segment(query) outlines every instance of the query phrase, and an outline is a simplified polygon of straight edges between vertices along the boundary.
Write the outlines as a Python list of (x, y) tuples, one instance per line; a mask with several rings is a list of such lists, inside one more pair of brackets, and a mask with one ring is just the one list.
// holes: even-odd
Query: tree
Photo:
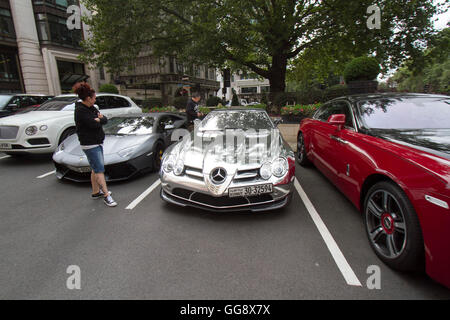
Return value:
[(430, 46), (425, 50), (420, 58), (418, 63), (408, 59), (403, 65), (395, 74), (392, 78), (398, 85), (399, 91), (420, 92), (429, 92), (450, 94), (450, 28), (446, 28), (433, 37), (430, 42)]
[(100, 86), (99, 91), (99, 92), (106, 93), (119, 94), (119, 91), (115, 85), (111, 84), (104, 84)]
[(381, 0), (377, 2), (381, 9), (381, 29), (367, 29), (368, 7), (373, 4), (373, 0), (348, 1), (344, 0), (196, 0), (189, 1), (175, 0), (84, 0), (86, 7), (97, 14), (83, 20), (90, 26), (92, 37), (84, 43), (85, 50), (84, 59), (94, 64), (102, 64), (115, 73), (133, 64), (135, 58), (142, 50), (150, 48), (155, 55), (170, 55), (198, 64), (209, 63), (214, 66), (229, 66), (253, 72), (270, 81), (270, 95), (285, 91), (285, 81), (288, 61), (309, 50), (320, 53), (320, 48), (335, 48), (339, 51), (345, 51), (357, 47), (361, 54), (375, 54), (380, 61), (385, 61), (383, 67), (396, 66), (407, 57), (413, 58), (433, 32), (431, 19), (439, 8), (428, 0)]

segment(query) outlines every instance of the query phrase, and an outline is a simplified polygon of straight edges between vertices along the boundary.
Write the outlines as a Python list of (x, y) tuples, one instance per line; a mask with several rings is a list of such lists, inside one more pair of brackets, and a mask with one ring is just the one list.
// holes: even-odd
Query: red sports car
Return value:
[(298, 134), (298, 161), (302, 166), (311, 162), (341, 190), (363, 214), (368, 238), (372, 248), (381, 260), (394, 269), (406, 271), (425, 270), (430, 277), (450, 288), (450, 97), (439, 95), (409, 94), (374, 94), (338, 98), (326, 103), (316, 111), (312, 118), (302, 120)]

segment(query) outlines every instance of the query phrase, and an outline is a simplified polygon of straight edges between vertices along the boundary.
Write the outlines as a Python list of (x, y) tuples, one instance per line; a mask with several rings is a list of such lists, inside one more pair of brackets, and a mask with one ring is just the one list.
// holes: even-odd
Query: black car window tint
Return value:
[(332, 104), (328, 104), (330, 105), (326, 105), (323, 111), (323, 112), (318, 115), (318, 119), (322, 121), (327, 122), (330, 116), (334, 114), (340, 114), (341, 112), (341, 108)]
[(104, 109), (108, 109), (112, 107), (109, 107), (105, 96), (100, 96), (102, 97), (96, 97), (96, 101), (95, 103), (99, 108), (100, 110)]
[(129, 102), (126, 100), (122, 98), (114, 96), (110, 96), (112, 97), (109, 97), (111, 104), (112, 107), (115, 108), (125, 108), (130, 106)]

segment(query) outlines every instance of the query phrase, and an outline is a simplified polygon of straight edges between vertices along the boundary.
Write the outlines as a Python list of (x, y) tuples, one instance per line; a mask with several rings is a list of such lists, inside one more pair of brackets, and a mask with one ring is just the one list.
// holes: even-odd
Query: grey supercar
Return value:
[[(105, 139), (103, 144), (105, 169), (105, 177), (107, 181), (117, 181), (129, 179), (140, 173), (150, 171), (156, 171), (160, 168), (163, 152), (172, 142), (173, 134), (176, 129), (186, 128), (186, 118), (182, 115), (167, 113), (146, 113), (138, 115), (117, 116), (110, 119), (104, 127)], [(53, 161), (56, 168), (56, 176), (60, 179), (65, 179), (77, 182), (89, 182), (91, 169), (84, 153), (80, 146), (78, 136), (74, 134), (65, 139), (58, 147), (53, 156)]]

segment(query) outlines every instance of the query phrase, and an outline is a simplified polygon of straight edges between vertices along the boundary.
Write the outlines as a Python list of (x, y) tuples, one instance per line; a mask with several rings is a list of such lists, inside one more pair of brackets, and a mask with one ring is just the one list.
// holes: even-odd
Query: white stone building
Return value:
[(218, 96), (226, 100), (231, 100), (233, 95), (233, 89), (234, 89), (240, 100), (244, 100), (248, 103), (253, 102), (260, 102), (263, 94), (268, 94), (270, 86), (268, 79), (259, 79), (254, 75), (250, 74), (246, 74), (242, 72), (235, 72), (230, 75), (229, 84), (228, 88), (223, 75), (219, 75), (218, 80), (222, 86), (218, 92)]
[(80, 28), (69, 30), (66, 23), (70, 14), (66, 12), (68, 6), (75, 5), (81, 8), (81, 12), (87, 11), (78, 0), (0, 0), (0, 92), (13, 92), (40, 93), (54, 95), (69, 92), (74, 83), (85, 80), (97, 90), (101, 84), (110, 82), (109, 75), (102, 70), (96, 69), (91, 70), (88, 66), (79, 61), (78, 56), (83, 52), (79, 42), (88, 37), (88, 27), (81, 22)]

